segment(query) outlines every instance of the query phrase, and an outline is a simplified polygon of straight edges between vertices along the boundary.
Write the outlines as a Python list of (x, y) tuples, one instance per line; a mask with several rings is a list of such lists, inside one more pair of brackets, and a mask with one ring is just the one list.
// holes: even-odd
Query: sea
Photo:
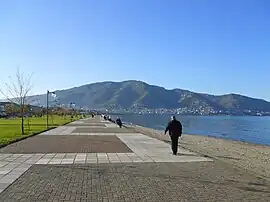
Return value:
[[(264, 116), (199, 116), (177, 116), (177, 119), (180, 120), (183, 126), (183, 134), (192, 134), (220, 138), (239, 141), (264, 145), (270, 146), (270, 117)], [(125, 114), (123, 115), (113, 116), (113, 118), (120, 117), (123, 123), (130, 123), (142, 126), (159, 130), (164, 130), (167, 124), (170, 119), (170, 115), (151, 115)]]

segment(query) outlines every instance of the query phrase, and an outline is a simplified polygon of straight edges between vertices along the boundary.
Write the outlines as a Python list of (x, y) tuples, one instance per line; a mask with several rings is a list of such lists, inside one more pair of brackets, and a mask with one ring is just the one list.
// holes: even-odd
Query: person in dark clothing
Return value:
[(121, 129), (122, 125), (122, 122), (120, 118), (118, 118), (117, 117), (116, 122), (119, 126)]
[(182, 123), (181, 125), (180, 121), (176, 120), (175, 116), (173, 116), (171, 121), (168, 124), (165, 130), (165, 136), (168, 131), (169, 131), (169, 133), (171, 140), (171, 146), (173, 153), (173, 155), (177, 155), (178, 145), (178, 140), (179, 138), (182, 134)]

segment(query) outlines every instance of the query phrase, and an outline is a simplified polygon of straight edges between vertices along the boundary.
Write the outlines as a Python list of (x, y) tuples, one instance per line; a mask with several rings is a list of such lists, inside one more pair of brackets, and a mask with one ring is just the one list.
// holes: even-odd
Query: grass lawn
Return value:
[[(35, 133), (41, 132), (47, 129), (46, 124), (46, 116), (42, 116), (44, 117), (38, 117), (24, 118), (24, 125), (25, 133), (23, 136), (21, 133), (21, 120), (20, 118), (8, 119), (0, 119), (0, 145), (3, 144), (8, 143), (16, 139), (31, 135)], [(49, 116), (49, 126), (52, 127), (59, 126), (70, 122), (82, 117), (75, 117), (71, 120), (71, 116), (66, 116), (60, 117), (62, 116), (53, 115), (55, 116)]]

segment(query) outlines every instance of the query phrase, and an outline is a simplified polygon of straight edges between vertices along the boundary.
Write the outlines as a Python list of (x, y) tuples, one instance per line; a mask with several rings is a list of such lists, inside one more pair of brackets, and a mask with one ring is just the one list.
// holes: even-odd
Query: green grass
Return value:
[[(5, 144), (6, 144), (17, 139), (24, 138), (22, 137), (33, 135), (33, 134), (41, 132), (47, 129), (46, 124), (46, 116), (42, 116), (44, 117), (38, 117), (24, 118), (24, 129), (25, 133), (23, 136), (21, 133), (21, 120), (20, 118), (10, 119), (0, 119), (0, 145)], [(53, 115), (55, 116), (49, 116), (49, 127), (56, 127), (70, 122), (76, 120), (82, 116), (72, 118), (71, 120), (71, 116), (66, 116), (60, 117), (62, 116)]]

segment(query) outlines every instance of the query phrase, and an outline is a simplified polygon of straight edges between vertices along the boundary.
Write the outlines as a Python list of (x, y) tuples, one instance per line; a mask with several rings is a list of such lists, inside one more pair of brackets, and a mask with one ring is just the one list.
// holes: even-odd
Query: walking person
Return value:
[(174, 115), (171, 119), (171, 120), (168, 124), (165, 130), (165, 136), (168, 131), (169, 131), (169, 133), (171, 140), (171, 146), (173, 154), (173, 155), (177, 155), (178, 145), (178, 140), (179, 138), (182, 134), (182, 124), (177, 120), (175, 116)]
[(118, 118), (117, 117), (116, 122), (121, 129), (122, 127), (122, 122), (120, 118)]

